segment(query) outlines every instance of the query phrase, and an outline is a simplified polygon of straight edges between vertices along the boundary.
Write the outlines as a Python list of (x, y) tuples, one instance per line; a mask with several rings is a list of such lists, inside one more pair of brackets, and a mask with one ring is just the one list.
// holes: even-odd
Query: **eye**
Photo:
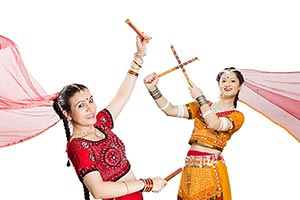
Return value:
[(89, 103), (94, 103), (94, 101), (93, 97), (89, 99)]
[(84, 103), (80, 103), (76, 106), (79, 108), (80, 108), (84, 107)]

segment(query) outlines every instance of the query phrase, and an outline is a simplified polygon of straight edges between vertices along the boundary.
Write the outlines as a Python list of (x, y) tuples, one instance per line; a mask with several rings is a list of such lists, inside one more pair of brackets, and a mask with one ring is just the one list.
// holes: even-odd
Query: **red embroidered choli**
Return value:
[(99, 171), (103, 181), (116, 181), (126, 174), (130, 169), (131, 166), (126, 156), (125, 151), (125, 147), (123, 143), (112, 131), (114, 125), (113, 123), (113, 119), (110, 113), (107, 109), (104, 109), (97, 114), (97, 121), (94, 126), (98, 129), (105, 134), (105, 138), (99, 141), (92, 141), (82, 138), (75, 138), (68, 143), (67, 153), (73, 165), (80, 180), (87, 174), (92, 171)]

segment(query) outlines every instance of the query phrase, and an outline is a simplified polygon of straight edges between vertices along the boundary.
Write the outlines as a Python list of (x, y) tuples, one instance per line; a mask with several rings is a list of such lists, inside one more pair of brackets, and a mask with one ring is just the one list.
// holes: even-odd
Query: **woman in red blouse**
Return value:
[(93, 97), (86, 86), (79, 84), (72, 84), (64, 87), (59, 94), (58, 98), (54, 102), (53, 106), (56, 112), (63, 121), (68, 142), (67, 149), (68, 156), (72, 163), (80, 180), (84, 187), (85, 200), (89, 200), (90, 192), (95, 199), (111, 199), (124, 200), (126, 199), (139, 200), (143, 199), (142, 191), (151, 192), (149, 191), (157, 192), (161, 191), (166, 184), (166, 180), (159, 177), (143, 179), (137, 179), (131, 169), (131, 165), (126, 156), (125, 151), (125, 147), (121, 140), (112, 132), (114, 126), (114, 122), (126, 104), (130, 97), (136, 82), (140, 68), (142, 68), (143, 58), (146, 54), (146, 45), (151, 38), (147, 36), (143, 41), (137, 36), (136, 43), (137, 51), (134, 56), (131, 66), (116, 95), (112, 100), (107, 107), (98, 112)]

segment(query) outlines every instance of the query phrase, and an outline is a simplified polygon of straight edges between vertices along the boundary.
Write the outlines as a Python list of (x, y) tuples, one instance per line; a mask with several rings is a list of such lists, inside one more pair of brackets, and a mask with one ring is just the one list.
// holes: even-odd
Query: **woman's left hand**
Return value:
[(144, 57), (146, 54), (147, 50), (146, 45), (152, 38), (149, 36), (145, 34), (144, 33), (145, 39), (142, 40), (140, 36), (137, 36), (136, 39), (136, 44), (137, 52), (136, 52), (140, 57)]
[(192, 98), (195, 99), (200, 96), (204, 94), (203, 93), (202, 90), (195, 85), (190, 79), (189, 82), (191, 86), (190, 88), (189, 86), (190, 93)]

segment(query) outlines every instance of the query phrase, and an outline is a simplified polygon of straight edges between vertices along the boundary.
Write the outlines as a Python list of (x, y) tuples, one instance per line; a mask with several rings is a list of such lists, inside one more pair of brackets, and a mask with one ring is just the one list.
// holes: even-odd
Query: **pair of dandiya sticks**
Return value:
[[(171, 47), (173, 53), (179, 64), (179, 65), (168, 70), (159, 74), (158, 73), (158, 77), (160, 77), (169, 73), (176, 70), (177, 69), (181, 68), (183, 73), (189, 84), (190, 84), (188, 75), (183, 66), (184, 66), (196, 60), (198, 60), (198, 58), (196, 57), (190, 60), (183, 63), (182, 64), (173, 46), (172, 44)], [(125, 20), (125, 21), (138, 35), (141, 39), (142, 40), (143, 40), (147, 37), (128, 19)], [(164, 178), (164, 180), (168, 181), (170, 180), (182, 171), (182, 168), (178, 168), (178, 169), (171, 173), (171, 174)]]
[[(158, 73), (158, 77), (164, 76), (165, 75), (180, 68), (182, 71), (189, 85), (192, 87), (191, 83), (189, 79), (189, 77), (184, 67), (186, 65), (196, 60), (200, 60), (196, 57), (195, 57), (187, 61), (182, 63), (177, 54), (173, 45), (171, 45), (171, 49), (179, 65), (176, 66), (159, 74)], [(146, 38), (145, 34), (140, 31), (131, 21), (130, 19), (126, 19), (125, 21), (138, 35), (141, 39), (142, 40), (146, 39)]]

